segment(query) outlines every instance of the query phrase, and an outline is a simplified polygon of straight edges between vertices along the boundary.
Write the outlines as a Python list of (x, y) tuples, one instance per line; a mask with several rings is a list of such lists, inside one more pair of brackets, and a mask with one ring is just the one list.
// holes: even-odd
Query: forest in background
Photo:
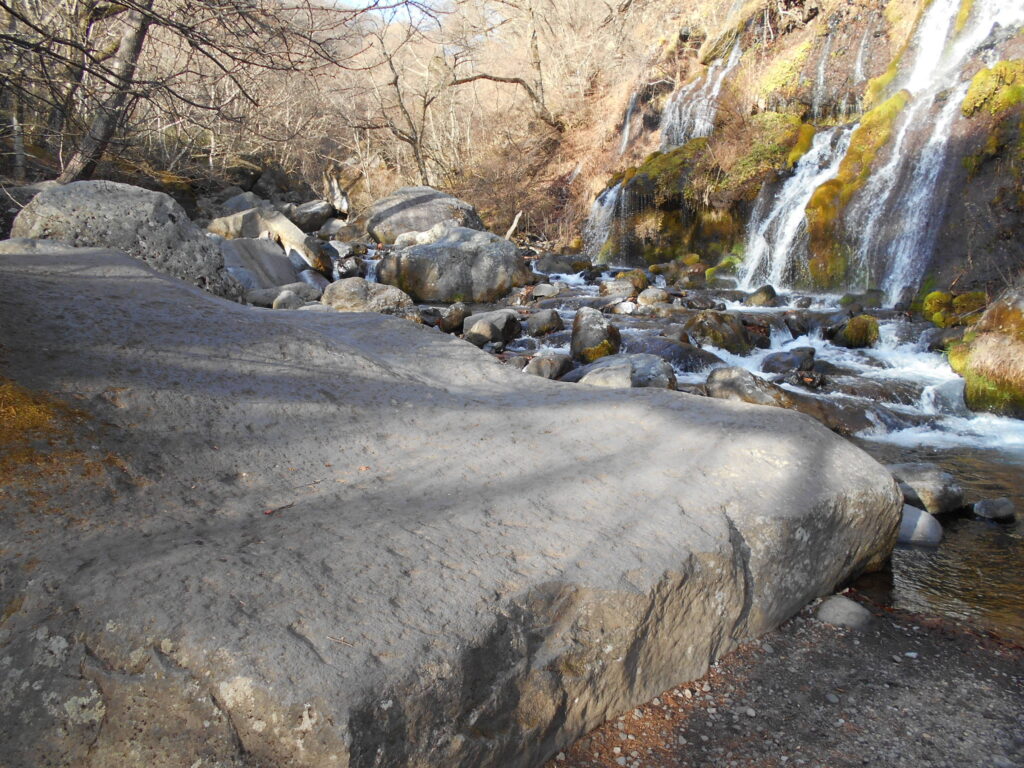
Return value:
[[(681, 42), (721, 27), (737, 4), (708, 0), (682, 6), (658, 0), (595, 4), (581, 0), (451, 0), (447, 2), (375, 2), (344, 6), (310, 0), (131, 0), (0, 0), (0, 56), (5, 77), (0, 88), (2, 169), (10, 179), (143, 178), (168, 191), (229, 178), (240, 167), (274, 162), (318, 189), (326, 171), (342, 178), (357, 205), (403, 184), (431, 184), (474, 201), (494, 229), (504, 229), (519, 210), (524, 213), (521, 229), (563, 242), (575, 235), (593, 194), (603, 186), (608, 170), (593, 150), (617, 130), (634, 81), (643, 73), (668, 93), (689, 64), (672, 55)], [(788, 13), (782, 0), (774, 14)]]

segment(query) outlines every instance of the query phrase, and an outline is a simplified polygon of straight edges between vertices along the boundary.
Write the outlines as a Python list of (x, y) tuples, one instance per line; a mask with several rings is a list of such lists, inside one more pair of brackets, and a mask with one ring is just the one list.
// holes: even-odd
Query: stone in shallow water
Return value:
[(1013, 522), (1016, 518), (1016, 514), (1013, 502), (1008, 497), (1001, 497), (999, 498), (982, 500), (975, 503), (972, 510), (975, 515), (982, 518), (997, 521), (995, 522), (1008, 523)]
[(943, 538), (943, 532), (941, 524), (931, 515), (925, 511), (909, 505), (904, 505), (897, 543), (901, 544), (927, 546), (937, 546)]
[(924, 463), (902, 463), (887, 466), (898, 481), (903, 492), (906, 503), (924, 509), (933, 515), (943, 514), (955, 511), (964, 506), (964, 492), (962, 487), (953, 475), (932, 464)]

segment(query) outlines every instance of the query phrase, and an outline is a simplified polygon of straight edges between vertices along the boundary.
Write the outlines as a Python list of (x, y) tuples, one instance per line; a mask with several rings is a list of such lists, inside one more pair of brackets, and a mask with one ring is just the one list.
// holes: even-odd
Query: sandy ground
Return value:
[(548, 764), (547, 768), (730, 766), (837, 768), (841, 766), (892, 766), (1008, 768), (1024, 765), (1024, 648), (939, 619), (885, 610), (850, 592), (876, 614), (873, 626), (864, 632), (831, 626), (813, 619), (811, 606), (772, 633), (742, 646), (719, 663), (702, 679), (670, 690), (634, 711), (604, 724)]

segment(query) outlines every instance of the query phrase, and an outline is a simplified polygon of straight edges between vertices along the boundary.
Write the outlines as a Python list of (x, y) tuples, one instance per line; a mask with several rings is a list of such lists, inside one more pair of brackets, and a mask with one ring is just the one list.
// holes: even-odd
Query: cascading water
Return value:
[[(911, 94), (911, 100), (899, 118), (886, 163), (856, 195), (845, 223), (850, 240), (856, 244), (854, 265), (864, 283), (877, 282), (883, 286), (891, 304), (906, 300), (918, 285), (928, 265), (946, 205), (947, 191), (941, 179), (949, 156), (949, 141), (967, 85), (961, 82), (961, 69), (972, 54), (989, 36), (995, 26), (1016, 27), (1024, 23), (1024, 4), (1016, 0), (992, 0), (974, 4), (967, 25), (956, 33), (954, 21), (960, 9), (960, 0), (934, 0), (925, 12), (915, 35), (908, 69), (898, 83)], [(928, 109), (944, 98), (946, 102), (935, 120), (926, 120)], [(923, 126), (931, 126), (925, 137), (916, 136)]]
[(583, 230), (584, 251), (588, 258), (595, 262), (602, 246), (610, 237), (613, 223), (617, 214), (621, 192), (621, 184), (616, 184), (601, 192), (592, 204), (590, 213)]
[(631, 137), (631, 124), (633, 115), (635, 111), (639, 94), (634, 90), (630, 98), (628, 107), (624, 118), (622, 130), (621, 141), (619, 149), (619, 155), (623, 154), (627, 148)]
[(867, 48), (870, 37), (870, 29), (865, 29), (858, 49), (858, 53), (854, 63), (853, 80), (854, 84), (860, 84), (866, 80), (865, 61)]
[(699, 78), (676, 91), (669, 100), (662, 115), (661, 126), (661, 150), (665, 151), (681, 146), (692, 139), (712, 135), (718, 108), (718, 101), (725, 79), (739, 63), (742, 53), (738, 43), (733, 48), (727, 61), (719, 59), (712, 63), (703, 79)]
[(816, 122), (821, 116), (821, 107), (826, 95), (826, 83), (827, 67), (832, 48), (833, 38), (831, 30), (826, 37), (818, 63), (817, 68), (815, 84), (812, 97), (812, 110), (813, 118)]
[(740, 287), (749, 290), (766, 283), (779, 287), (793, 284), (798, 277), (799, 265), (794, 246), (800, 236), (806, 233), (805, 208), (816, 188), (835, 176), (848, 147), (853, 128), (824, 130), (815, 135), (811, 148), (798, 162), (792, 174), (774, 196), (770, 207), (759, 200), (749, 228)]

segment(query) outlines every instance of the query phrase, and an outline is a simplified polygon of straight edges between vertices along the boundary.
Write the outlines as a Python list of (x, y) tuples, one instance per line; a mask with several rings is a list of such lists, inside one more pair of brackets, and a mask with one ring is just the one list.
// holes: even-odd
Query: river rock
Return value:
[(464, 319), (464, 339), (479, 347), (483, 347), (486, 343), (506, 343), (516, 338), (521, 333), (521, 324), (517, 312), (511, 309), (504, 309), (471, 315)]
[(579, 383), (608, 388), (642, 388), (647, 387), (675, 389), (676, 379), (673, 369), (669, 364), (657, 356), (642, 354), (605, 356), (595, 362), (574, 371), (562, 379), (566, 381), (578, 381)]
[(757, 307), (775, 307), (779, 305), (778, 296), (773, 286), (769, 285), (765, 285), (755, 291), (744, 298), (743, 303), (748, 306)]
[(1016, 517), (1015, 509), (1012, 500), (1006, 497), (981, 500), (973, 504), (972, 510), (974, 515), (981, 518), (992, 520), (1002, 523), (1012, 523)]
[(627, 339), (623, 344), (623, 352), (632, 353), (653, 354), (663, 359), (682, 372), (699, 373), (716, 366), (726, 365), (720, 358), (712, 353), (689, 344), (664, 337), (633, 337)]
[(875, 346), (879, 340), (879, 330), (878, 321), (872, 316), (861, 314), (850, 318), (837, 325), (826, 329), (826, 335), (832, 343), (842, 347), (851, 348), (863, 348)]
[(307, 302), (290, 290), (282, 290), (274, 300), (272, 304), (272, 309), (297, 309), (305, 305)]
[(209, 231), (227, 239), (242, 238), (259, 238), (266, 235), (281, 245), (287, 255), (300, 259), (306, 266), (325, 273), (330, 273), (330, 260), (316, 247), (307, 242), (305, 234), (283, 214), (270, 208), (254, 208), (213, 220), (208, 226)]
[(669, 301), (669, 294), (663, 289), (655, 287), (649, 287), (641, 291), (637, 298), (637, 303), (643, 306), (651, 306)]
[(484, 226), (473, 206), (451, 195), (426, 186), (400, 188), (386, 197), (373, 202), (360, 217), (365, 223), (365, 229), (376, 242), (388, 244), (394, 243), (398, 236), (407, 232), (423, 232), (442, 222), (451, 221), (458, 226), (483, 231)]
[(535, 271), (546, 274), (576, 274), (590, 267), (590, 262), (579, 255), (566, 255), (554, 253), (546, 253), (537, 258), (533, 264)]
[(220, 206), (221, 216), (228, 216), (255, 208), (266, 207), (272, 208), (272, 204), (267, 200), (262, 198), (250, 191), (237, 194), (224, 201)]
[(783, 374), (793, 371), (812, 371), (815, 361), (815, 349), (811, 347), (795, 347), (768, 355), (762, 360), (761, 368), (762, 372)]
[(602, 282), (599, 287), (599, 293), (603, 296), (607, 296), (625, 298), (631, 298), (636, 296), (638, 292), (633, 282), (623, 278), (618, 278)]
[(531, 359), (525, 368), (525, 372), (547, 379), (556, 380), (561, 378), (572, 369), (572, 360), (568, 355), (552, 353), (538, 355)]
[(621, 336), (618, 328), (610, 323), (600, 311), (589, 307), (582, 307), (577, 311), (572, 328), (571, 355), (575, 359), (588, 364), (604, 356), (617, 354), (621, 346)]
[(317, 232), (334, 214), (334, 208), (329, 202), (322, 200), (313, 200), (294, 207), (288, 218), (304, 232)]
[(116, 249), (144, 262), (159, 272), (173, 276), (219, 296), (237, 300), (244, 290), (224, 267), (224, 259), (217, 245), (196, 228), (178, 203), (166, 194), (110, 181), (83, 181), (45, 187), (24, 207), (14, 220), (11, 233), (12, 238), (51, 239), (78, 247), (100, 247)]
[(564, 329), (564, 323), (559, 313), (553, 309), (544, 309), (536, 312), (531, 315), (527, 322), (527, 331), (531, 336), (538, 337), (562, 330)]
[(536, 300), (554, 298), (560, 293), (559, 288), (555, 285), (543, 283), (535, 286), (532, 291), (532, 298)]
[(824, 599), (815, 611), (815, 618), (825, 623), (863, 631), (869, 629), (873, 622), (873, 616), (868, 610), (855, 601), (840, 595), (834, 595)]
[(904, 505), (898, 536), (897, 543), (907, 545), (936, 546), (942, 541), (943, 533), (941, 524), (930, 513), (910, 505)]
[(381, 282), (399, 286), (419, 302), (452, 302), (459, 301), (479, 303), (493, 302), (509, 293), (513, 288), (529, 284), (532, 278), (515, 244), (493, 234), (463, 227), (448, 227), (439, 239), (432, 243), (413, 246), (387, 254), (383, 257), (378, 268), (378, 278)]
[(906, 503), (926, 510), (933, 515), (944, 514), (958, 510), (965, 505), (965, 495), (962, 487), (953, 475), (931, 464), (923, 463), (902, 463), (887, 466), (898, 482)]
[(323, 294), (320, 302), (340, 312), (374, 312), (411, 318), (415, 311), (415, 305), (409, 296), (395, 287), (369, 282), (362, 278), (354, 277), (341, 280), (330, 284)]
[(743, 402), (753, 404), (789, 408), (793, 406), (793, 399), (786, 391), (740, 367), (724, 367), (713, 370), (709, 376), (705, 385), (709, 397)]
[(320, 290), (322, 294), (332, 282), (327, 280), (322, 274), (313, 270), (307, 269), (300, 272), (298, 276), (301, 281)]
[(470, 316), (470, 312), (468, 308), (464, 303), (456, 302), (448, 307), (441, 316), (438, 322), (438, 326), (443, 332), (451, 334), (462, 334), (465, 319)]
[[(317, 237), (323, 240), (332, 241), (336, 239), (343, 239), (347, 232), (346, 230), (351, 226), (345, 219), (335, 218), (330, 218), (317, 230)], [(351, 237), (356, 237), (359, 231), (352, 225)]]
[(35, 387), (54, 386), (77, 395), (68, 440), (99, 459), (93, 472), (44, 475), (30, 487), (49, 512), (27, 517), (22, 493), (0, 494), (0, 605), (4, 606), (0, 750), (7, 766), (139, 764), (178, 766), (444, 766), (448, 768), (533, 768), (606, 720), (692, 678), (745, 640), (762, 634), (890, 553), (899, 519), (899, 499), (889, 474), (856, 446), (793, 414), (656, 390), (605, 390), (527, 378), (459, 340), (380, 314), (263, 313), (202, 294), (108, 251), (77, 255), (72, 273), (63, 254), (0, 256), (4, 375)]
[(723, 349), (734, 354), (745, 355), (752, 351), (753, 345), (741, 320), (735, 314), (708, 310), (703, 310), (682, 321), (683, 328), (695, 342), (703, 346), (708, 345)]
[(296, 282), (297, 278), (295, 270), (280, 246), (271, 240), (255, 238), (239, 238), (234, 240), (220, 239), (219, 244), (226, 270), (248, 291), (270, 288)]
[(271, 307), (283, 291), (287, 291), (296, 295), (306, 302), (319, 301), (323, 292), (319, 287), (313, 286), (305, 282), (294, 282), (286, 285), (246, 292), (245, 298), (247, 304), (260, 307)]

